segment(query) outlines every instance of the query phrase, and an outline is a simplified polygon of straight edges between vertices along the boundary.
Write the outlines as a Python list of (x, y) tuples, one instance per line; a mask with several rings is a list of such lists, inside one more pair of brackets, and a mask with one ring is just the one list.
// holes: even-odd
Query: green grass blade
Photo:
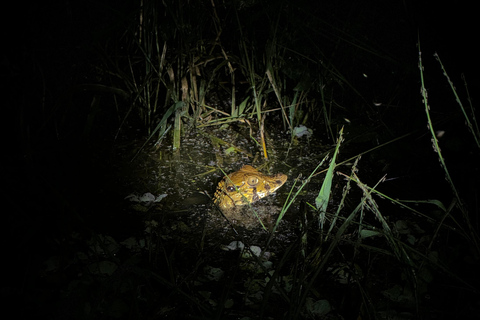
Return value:
[[(440, 58), (436, 52), (434, 56), (437, 60), (439, 63), (443, 73), (447, 80), (452, 91), (465, 119), (465, 122), (468, 128), (475, 140), (477, 147), (480, 148), (480, 136), (478, 131), (478, 127), (476, 121), (475, 114), (476, 113), (472, 112), (472, 120), (471, 122), (470, 118), (465, 109), (457, 93), (457, 91), (452, 81), (448, 75)], [(476, 126), (477, 130), (473, 129), (472, 121), (474, 122)]]
[(330, 163), (330, 165), (323, 183), (319, 193), (315, 200), (316, 207), (319, 212), (319, 218), (320, 226), (323, 230), (323, 226), (325, 219), (325, 215), (328, 204), (330, 198), (332, 182), (333, 178), (334, 171), (336, 164), (336, 158), (338, 154), (340, 146), (343, 140), (343, 126), (340, 131), (339, 136), (334, 154)]

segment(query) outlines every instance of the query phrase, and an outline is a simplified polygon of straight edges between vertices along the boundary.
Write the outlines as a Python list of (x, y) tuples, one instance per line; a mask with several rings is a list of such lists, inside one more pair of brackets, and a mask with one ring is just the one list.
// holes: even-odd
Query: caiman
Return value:
[(244, 165), (239, 170), (224, 177), (219, 183), (214, 197), (214, 201), (222, 211), (226, 211), (237, 206), (245, 205), (249, 203), (253, 203), (273, 193), (285, 183), (288, 177), (284, 174), (280, 173), (270, 176), (262, 173), (250, 165)]

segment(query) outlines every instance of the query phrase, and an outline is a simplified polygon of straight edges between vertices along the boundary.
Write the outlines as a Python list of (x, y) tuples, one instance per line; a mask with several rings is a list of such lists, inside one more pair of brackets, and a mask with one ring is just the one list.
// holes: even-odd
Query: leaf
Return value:
[(316, 207), (320, 214), (320, 221), (323, 227), (324, 217), (328, 204), (331, 192), (331, 189), (334, 171), (336, 164), (336, 157), (339, 151), (339, 148), (343, 139), (342, 134), (343, 136), (343, 126), (339, 133), (339, 137), (337, 141), (335, 152), (330, 163), (330, 165), (323, 183), (319, 193), (315, 200)]
[(247, 103), (249, 99), (249, 97), (247, 97), (240, 105), (238, 109), (238, 116), (241, 116), (243, 114), (246, 107)]
[(117, 265), (114, 262), (105, 260), (103, 261), (95, 262), (89, 265), (88, 266), (89, 271), (93, 274), (102, 275), (112, 275), (115, 271), (117, 269)]
[(305, 306), (305, 308), (308, 312), (310, 314), (316, 317), (322, 317), (326, 315), (331, 311), (331, 307), (330, 303), (326, 300), (319, 300), (315, 301), (311, 298), (307, 298)]
[(299, 126), (294, 128), (293, 131), (293, 135), (299, 138), (305, 135), (305, 136), (310, 137), (313, 133), (313, 131), (312, 130), (308, 128), (303, 125), (301, 125)]
[(225, 154), (228, 155), (235, 153), (236, 149), (235, 147), (229, 147), (229, 148), (225, 150)]
[(366, 238), (374, 236), (382, 236), (383, 234), (377, 231), (370, 230), (364, 229), (363, 228), (360, 232), (361, 239), (362, 238)]

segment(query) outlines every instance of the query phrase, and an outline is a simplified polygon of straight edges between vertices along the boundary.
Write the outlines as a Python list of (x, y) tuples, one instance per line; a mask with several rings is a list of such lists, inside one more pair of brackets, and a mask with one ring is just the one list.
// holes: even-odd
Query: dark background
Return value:
[[(2, 203), (4, 207), (3, 260), (9, 269), (3, 272), (2, 299), (19, 312), (28, 304), (28, 309), (35, 310), (34, 302), (21, 300), (29, 283), (36, 282), (32, 275), (50, 249), (52, 234), (68, 234), (80, 220), (62, 215), (82, 216), (96, 200), (91, 197), (102, 174), (94, 164), (100, 162), (103, 154), (94, 146), (108, 144), (107, 135), (85, 138), (74, 119), (84, 117), (83, 110), (74, 110), (69, 116), (71, 129), (59, 135), (48, 111), (54, 109), (62, 113), (62, 105), (55, 105), (59, 99), (71, 86), (95, 81), (92, 68), (98, 58), (98, 46), (108, 46), (112, 37), (121, 36), (124, 24), (132, 18), (132, 10), (138, 5), (132, 1), (40, 1), (36, 2), (17, 2), (2, 10), (2, 49), (1, 56), (2, 98), (3, 156), (3, 181)], [(455, 84), (461, 87), (460, 74), (465, 73), (474, 102), (479, 89), (478, 72), (478, 11), (474, 2), (388, 1), (362, 1), (326, 2), (338, 16), (353, 14), (349, 6), (369, 8), (375, 15), (365, 21), (371, 24), (365, 29), (371, 40), (384, 45), (389, 52), (391, 48), (415, 71), (418, 64), (417, 33), (420, 37), (425, 69), (435, 74), (439, 74), (439, 67), (432, 55), (437, 52)], [(447, 83), (436, 80), (426, 84), (431, 93), (448, 91)], [(408, 83), (421, 103), (419, 78), (418, 78)], [(442, 105), (437, 108), (457, 108), (457, 105)], [(383, 76), (369, 73), (370, 78)], [(115, 129), (106, 124), (107, 131)], [(410, 122), (407, 118), (398, 121)], [(43, 301), (36, 301), (40, 307)]]

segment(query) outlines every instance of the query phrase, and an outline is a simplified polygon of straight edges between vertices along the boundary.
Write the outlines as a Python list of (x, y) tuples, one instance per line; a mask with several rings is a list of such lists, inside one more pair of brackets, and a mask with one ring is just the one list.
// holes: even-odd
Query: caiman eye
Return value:
[(259, 181), (257, 177), (249, 177), (247, 180), (248, 185), (251, 186), (255, 186), (257, 185)]

